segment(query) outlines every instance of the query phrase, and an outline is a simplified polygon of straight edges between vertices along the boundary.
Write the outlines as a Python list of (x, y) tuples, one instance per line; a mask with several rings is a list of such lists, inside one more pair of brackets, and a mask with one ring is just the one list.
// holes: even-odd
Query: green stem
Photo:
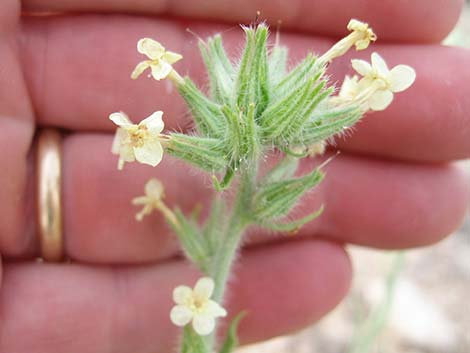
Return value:
[(240, 244), (243, 233), (247, 226), (247, 222), (242, 219), (238, 212), (234, 212), (231, 218), (223, 246), (216, 255), (215, 260), (211, 269), (211, 276), (214, 280), (215, 284), (215, 289), (212, 299), (220, 303), (222, 301), (231, 267), (233, 263)]
[[(224, 296), (231, 269), (236, 257), (244, 232), (251, 222), (249, 215), (249, 209), (251, 208), (252, 196), (256, 181), (257, 167), (245, 166), (244, 171), (241, 176), (236, 198), (226, 232), (220, 248), (216, 253), (208, 274), (214, 279), (215, 287), (212, 299), (220, 303), (223, 301)], [(214, 352), (215, 338), (213, 333), (204, 341), (208, 352)]]

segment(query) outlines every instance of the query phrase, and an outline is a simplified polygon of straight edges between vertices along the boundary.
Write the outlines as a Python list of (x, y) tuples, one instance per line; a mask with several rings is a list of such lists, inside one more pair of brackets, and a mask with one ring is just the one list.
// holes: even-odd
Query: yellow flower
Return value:
[(145, 60), (139, 63), (131, 74), (131, 78), (134, 79), (138, 78), (147, 68), (151, 68), (151, 74), (155, 80), (160, 80), (168, 77), (173, 70), (172, 65), (183, 58), (180, 54), (168, 51), (158, 42), (149, 38), (143, 38), (138, 41), (137, 48), (138, 52), (147, 56), (150, 60)]
[(112, 153), (119, 155), (118, 169), (121, 170), (126, 162), (132, 162), (136, 160), (141, 163), (155, 166), (159, 164), (162, 159), (163, 152), (163, 148), (161, 144), (163, 137), (160, 133), (164, 130), (164, 123), (162, 119), (163, 112), (158, 111), (142, 121), (137, 125), (132, 123), (125, 113), (119, 112), (111, 114), (109, 118), (118, 126), (112, 146)]
[(377, 36), (369, 26), (368, 24), (355, 19), (351, 19), (347, 27), (347, 29), (353, 32), (356, 37), (354, 45), (358, 51), (366, 49), (369, 46), (370, 42), (373, 42), (377, 40)]
[(136, 220), (141, 221), (145, 216), (150, 214), (154, 209), (159, 209), (161, 205), (162, 199), (164, 195), (164, 188), (162, 184), (158, 179), (152, 178), (146, 183), (145, 188), (145, 196), (135, 197), (132, 201), (132, 205), (144, 205), (143, 209), (138, 213), (136, 215)]
[(367, 48), (371, 42), (376, 41), (377, 37), (373, 31), (368, 24), (354, 19), (351, 19), (347, 27), (351, 33), (347, 36), (338, 42), (320, 58), (320, 62), (325, 63), (331, 62), (334, 59), (343, 55), (353, 46), (355, 46), (356, 50), (363, 50)]
[(364, 102), (369, 109), (379, 111), (386, 109), (391, 103), (394, 97), (394, 93), (402, 92), (409, 88), (414, 82), (416, 78), (416, 72), (412, 67), (405, 65), (399, 65), (390, 70), (382, 57), (377, 53), (373, 53), (371, 57), (371, 64), (363, 60), (352, 60), (352, 65), (355, 71), (364, 77), (359, 81), (357, 89), (361, 92), (355, 96), (359, 102)]
[(214, 281), (208, 277), (199, 278), (193, 290), (187, 286), (179, 286), (174, 289), (173, 294), (173, 299), (176, 304), (172, 309), (170, 315), (170, 319), (175, 325), (183, 327), (192, 321), (192, 325), (196, 333), (200, 335), (208, 335), (214, 330), (216, 317), (226, 317), (227, 311), (216, 302), (210, 299), (214, 290)]
[(355, 75), (351, 77), (347, 75), (344, 80), (341, 88), (339, 93), (339, 97), (347, 101), (351, 101), (355, 99), (359, 92), (359, 79), (357, 75)]

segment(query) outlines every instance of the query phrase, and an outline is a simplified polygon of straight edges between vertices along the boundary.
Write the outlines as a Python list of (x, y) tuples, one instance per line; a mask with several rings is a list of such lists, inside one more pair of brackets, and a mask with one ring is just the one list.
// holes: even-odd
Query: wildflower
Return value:
[[(390, 70), (382, 57), (377, 53), (373, 53), (371, 57), (371, 64), (363, 60), (352, 60), (352, 65), (355, 71), (364, 77), (357, 84), (358, 93), (355, 98), (358, 102), (363, 103), (371, 109), (377, 111), (386, 109), (391, 103), (394, 97), (394, 93), (402, 92), (410, 87), (414, 82), (416, 78), (415, 70), (411, 67), (406, 65), (399, 65)], [(350, 81), (349, 86), (354, 87)]]
[(214, 290), (214, 281), (208, 277), (199, 278), (193, 290), (187, 286), (179, 286), (174, 289), (173, 294), (173, 298), (176, 304), (171, 311), (170, 316), (172, 322), (176, 325), (181, 327), (187, 325), (192, 321), (192, 325), (196, 333), (200, 335), (208, 335), (214, 330), (216, 317), (223, 317), (227, 315), (227, 311), (216, 302), (210, 299)]
[(351, 77), (347, 75), (344, 80), (341, 88), (339, 93), (339, 97), (347, 101), (351, 101), (355, 99), (359, 92), (359, 78), (356, 74), (352, 77)]
[(355, 46), (356, 50), (363, 50), (367, 48), (371, 42), (376, 41), (377, 37), (373, 31), (368, 24), (354, 19), (349, 22), (347, 29), (352, 32), (347, 36), (338, 42), (320, 58), (320, 62), (326, 63), (330, 62), (334, 59), (343, 55), (353, 46)]
[(112, 147), (112, 153), (119, 155), (118, 169), (121, 170), (126, 162), (132, 162), (136, 160), (141, 163), (155, 166), (159, 164), (162, 159), (163, 149), (161, 142), (165, 137), (160, 134), (164, 127), (164, 123), (162, 119), (163, 112), (158, 111), (142, 121), (137, 125), (132, 123), (127, 116), (127, 115), (121, 112), (113, 113), (109, 117), (115, 124), (119, 126), (116, 132)]
[(164, 194), (164, 188), (162, 184), (158, 179), (152, 178), (145, 185), (145, 196), (136, 197), (132, 200), (132, 204), (137, 205), (144, 205), (143, 209), (138, 213), (137, 212), (136, 217), (137, 221), (142, 221), (143, 217), (150, 214), (154, 209), (158, 209), (162, 201)]
[(139, 63), (131, 74), (131, 78), (134, 79), (138, 78), (147, 68), (151, 68), (151, 74), (155, 80), (160, 80), (169, 76), (174, 71), (172, 65), (183, 58), (180, 54), (168, 51), (158, 42), (149, 38), (143, 38), (138, 41), (137, 48), (138, 52), (147, 56), (150, 60), (145, 60)]
[(362, 50), (367, 49), (370, 43), (377, 40), (377, 36), (369, 26), (368, 24), (355, 19), (351, 19), (347, 27), (348, 30), (354, 32), (352, 33), (356, 38), (354, 44), (358, 51)]

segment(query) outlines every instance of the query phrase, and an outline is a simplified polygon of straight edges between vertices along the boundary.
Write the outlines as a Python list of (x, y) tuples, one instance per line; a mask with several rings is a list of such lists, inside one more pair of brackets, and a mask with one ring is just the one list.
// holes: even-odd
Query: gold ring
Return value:
[(37, 142), (37, 152), (36, 156), (37, 174), (37, 199), (36, 213), (41, 252), (41, 256), (44, 261), (57, 262), (64, 260), (64, 251), (63, 238), (61, 181), (62, 175), (61, 171), (62, 167), (61, 158), (61, 135), (57, 130), (51, 129), (44, 129), (39, 131)]

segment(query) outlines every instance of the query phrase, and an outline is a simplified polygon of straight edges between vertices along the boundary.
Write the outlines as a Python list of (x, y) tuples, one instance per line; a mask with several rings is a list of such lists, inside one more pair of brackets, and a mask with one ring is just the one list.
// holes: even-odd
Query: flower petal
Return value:
[(117, 125), (124, 128), (129, 127), (134, 125), (130, 120), (126, 114), (122, 112), (116, 112), (111, 114), (110, 113), (109, 119), (115, 123)]
[(159, 59), (158, 63), (154, 64), (151, 65), (152, 75), (155, 80), (160, 80), (166, 78), (172, 70), (172, 66), (169, 64)]
[(368, 26), (367, 24), (363, 22), (356, 19), (351, 19), (347, 26), (347, 29), (350, 31), (362, 31), (367, 30)]
[(183, 305), (177, 305), (172, 308), (172, 309), (170, 313), (170, 318), (173, 324), (177, 325), (178, 326), (184, 326), (188, 324), (193, 318), (194, 313), (187, 307)]
[(149, 203), (148, 197), (146, 196), (140, 196), (132, 199), (131, 202), (134, 205), (145, 205)]
[(358, 77), (355, 75), (352, 77), (346, 75), (341, 88), (339, 94), (340, 97), (345, 98), (352, 99), (357, 95), (359, 86), (358, 81)]
[(137, 65), (131, 74), (131, 78), (133, 79), (137, 79), (146, 69), (150, 67), (150, 64), (148, 60), (144, 60), (146, 61), (143, 61), (138, 64)]
[(176, 287), (173, 291), (173, 299), (175, 303), (180, 304), (184, 304), (191, 300), (193, 290), (189, 286), (182, 286), (184, 285)]
[(387, 90), (381, 90), (376, 92), (372, 95), (368, 101), (371, 110), (377, 111), (381, 111), (385, 109), (390, 105), (394, 98), (393, 93)]
[(150, 38), (143, 38), (138, 41), (137, 48), (138, 52), (145, 55), (149, 58), (153, 60), (159, 59), (163, 56), (165, 52), (165, 48), (158, 42)]
[(115, 154), (119, 154), (120, 148), (121, 148), (121, 144), (124, 142), (128, 135), (126, 130), (122, 128), (118, 127), (115, 134), (112, 145), (111, 150), (112, 153)]
[(146, 183), (145, 188), (145, 192), (148, 197), (154, 200), (156, 199), (160, 199), (162, 197), (164, 189), (163, 185), (158, 179), (154, 178), (152, 178)]
[(361, 75), (364, 76), (370, 75), (372, 72), (372, 67), (367, 61), (356, 59), (351, 60), (351, 61), (353, 69)]
[(212, 295), (214, 290), (214, 286), (215, 286), (213, 279), (209, 277), (204, 277), (199, 279), (195, 285), (193, 292), (196, 297), (204, 299), (209, 299)]
[(374, 52), (373, 54), (372, 52), (371, 60), (372, 66), (377, 72), (381, 77), (387, 77), (389, 73), (389, 70), (387, 65), (385, 61), (378, 53)]
[(169, 64), (171, 64), (175, 63), (183, 58), (183, 56), (177, 53), (169, 51), (166, 51), (162, 58), (163, 60)]
[(205, 315), (209, 315), (213, 317), (224, 317), (227, 315), (227, 311), (221, 306), (216, 302), (212, 300), (208, 300), (204, 308), (204, 313)]
[(161, 111), (157, 111), (139, 123), (139, 126), (146, 126), (149, 131), (153, 134), (158, 134), (162, 132), (164, 128), (164, 123), (162, 119), (163, 112)]
[(125, 144), (121, 144), (121, 149), (120, 147), (119, 154), (120, 158), (126, 162), (131, 162), (135, 161), (136, 158), (135, 157), (134, 151), (131, 145), (126, 143)]
[(359, 51), (367, 49), (370, 43), (370, 39), (368, 38), (360, 40), (359, 40), (355, 42), (355, 47), (357, 51)]
[(160, 163), (162, 159), (163, 153), (163, 149), (160, 142), (159, 142), (158, 138), (150, 138), (152, 139), (147, 139), (142, 147), (134, 147), (134, 152), (136, 160), (141, 163), (150, 165), (154, 167)]
[(406, 65), (399, 65), (395, 67), (390, 71), (391, 76), (390, 78), (391, 84), (391, 88), (392, 92), (401, 92), (409, 88), (414, 82), (416, 78), (416, 74), (415, 70), (411, 67)]
[(194, 316), (192, 324), (194, 329), (199, 335), (204, 336), (209, 334), (214, 330), (215, 326), (215, 320), (213, 316), (207, 315), (199, 314)]

